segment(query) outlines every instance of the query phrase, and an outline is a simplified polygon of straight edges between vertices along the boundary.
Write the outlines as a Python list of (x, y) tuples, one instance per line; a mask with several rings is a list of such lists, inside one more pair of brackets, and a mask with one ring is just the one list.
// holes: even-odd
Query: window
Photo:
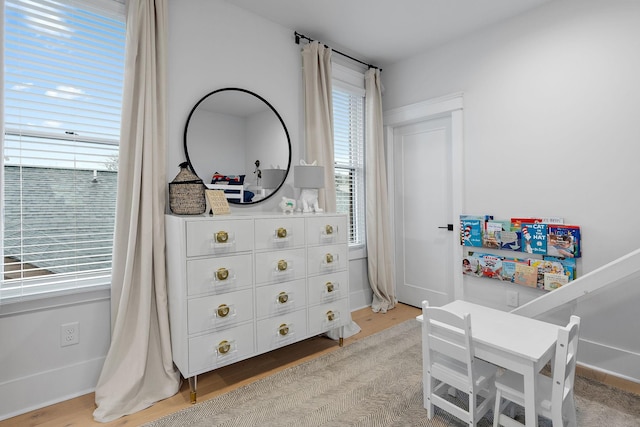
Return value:
[(336, 209), (338, 213), (347, 213), (349, 217), (349, 242), (351, 246), (364, 246), (365, 242), (364, 153), (364, 74), (334, 64), (332, 69), (333, 75), (333, 91), (334, 149), (336, 189)]
[(74, 1), (42, 0), (6, 0), (4, 15), (4, 123), (2, 183), (3, 231), (2, 238), (3, 268), (0, 286), (0, 303), (8, 302), (28, 296), (45, 295), (53, 291), (74, 289), (109, 283), (115, 209), (117, 166), (124, 69), (125, 21), (123, 0), (78, 0)]

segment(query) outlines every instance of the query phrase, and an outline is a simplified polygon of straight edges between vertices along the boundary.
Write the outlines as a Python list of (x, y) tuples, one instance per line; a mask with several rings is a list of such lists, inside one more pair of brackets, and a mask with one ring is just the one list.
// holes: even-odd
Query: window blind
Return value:
[(4, 209), (2, 247), (4, 259), (0, 292), (0, 303), (21, 297), (48, 294), (53, 291), (108, 284), (110, 275), (116, 191), (118, 152), (124, 70), (125, 20), (124, 3), (114, 0), (74, 0), (65, 2), (50, 0), (6, 0), (4, 20), (4, 117), (2, 197)]
[(351, 245), (364, 245), (365, 240), (364, 183), (364, 96), (363, 91), (346, 89), (344, 85), (335, 84), (332, 92), (333, 100), (334, 132), (334, 151), (336, 183), (336, 209), (338, 213), (347, 213), (349, 217), (349, 241)]

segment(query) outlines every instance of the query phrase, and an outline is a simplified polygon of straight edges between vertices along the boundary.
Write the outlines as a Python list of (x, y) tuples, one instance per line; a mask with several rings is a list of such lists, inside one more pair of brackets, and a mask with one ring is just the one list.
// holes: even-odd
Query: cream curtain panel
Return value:
[(95, 421), (106, 422), (143, 409), (162, 399), (172, 396), (179, 390), (180, 382), (179, 372), (173, 367), (170, 340), (165, 272), (165, 243), (164, 222), (166, 185), (165, 170), (166, 142), (166, 62), (167, 0), (128, 0), (125, 75), (113, 258), (111, 298), (112, 310), (112, 340), (95, 392), (96, 409), (93, 414)]
[(317, 160), (319, 166), (324, 166), (324, 173), (325, 187), (319, 191), (319, 205), (327, 212), (336, 212), (336, 192), (335, 187), (333, 129), (331, 66), (331, 49), (315, 41), (304, 46), (302, 50), (303, 74), (305, 101), (305, 153), (306, 161), (310, 163)]
[(382, 104), (381, 96), (382, 88), (379, 69), (370, 68), (365, 74), (365, 154), (366, 232), (368, 269), (369, 282), (373, 292), (372, 311), (377, 312), (384, 312), (395, 307), (397, 300), (395, 293), (392, 255), (390, 250), (392, 246), (390, 228), (386, 170), (384, 146)]

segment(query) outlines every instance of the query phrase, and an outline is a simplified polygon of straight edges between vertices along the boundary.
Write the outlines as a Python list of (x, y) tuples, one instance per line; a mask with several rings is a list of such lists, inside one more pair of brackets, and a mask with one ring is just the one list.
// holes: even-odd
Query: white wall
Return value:
[[(456, 92), (464, 92), (464, 185), (463, 208), (469, 214), (493, 214), (497, 219), (518, 216), (559, 216), (583, 228), (583, 257), (579, 262), (580, 272), (586, 273), (640, 247), (640, 230), (633, 224), (640, 213), (637, 185), (640, 181), (640, 125), (640, 25), (640, 2), (628, 0), (562, 0), (548, 3), (529, 13), (438, 49), (424, 53), (404, 62), (384, 67), (383, 78), (385, 87), (384, 106), (386, 110)], [(583, 317), (580, 362), (640, 382), (640, 336), (636, 331), (640, 325), (636, 312), (640, 299), (640, 284), (632, 282), (579, 303), (576, 312)], [(513, 286), (490, 280), (464, 277), (465, 298), (507, 310), (505, 291)], [(518, 286), (522, 302), (537, 297), (540, 291)]]
[[(167, 183), (179, 172), (178, 165), (185, 160), (183, 149), (183, 135), (185, 123), (194, 104), (204, 95), (216, 89), (227, 87), (245, 88), (262, 96), (279, 112), (289, 130), (292, 146), (292, 163), (297, 163), (304, 152), (300, 46), (294, 44), (293, 29), (287, 29), (218, 0), (190, 0), (187, 4), (179, 0), (169, 0), (169, 7), (168, 122)], [(0, 420), (93, 391), (110, 341), (109, 298), (102, 298), (2, 317), (0, 323), (0, 380)], [(351, 261), (350, 278), (351, 304), (353, 309), (371, 304), (371, 293), (366, 280), (366, 263), (362, 258)], [(277, 211), (280, 195), (296, 196), (290, 175), (278, 196), (255, 207), (232, 207), (233, 211), (244, 212)], [(80, 345), (61, 348), (59, 344), (59, 328), (61, 323), (80, 321)]]

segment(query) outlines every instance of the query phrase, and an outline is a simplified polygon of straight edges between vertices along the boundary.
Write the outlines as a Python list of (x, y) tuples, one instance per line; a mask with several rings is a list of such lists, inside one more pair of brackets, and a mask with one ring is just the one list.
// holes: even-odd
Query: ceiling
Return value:
[(324, 43), (336, 49), (378, 66), (387, 65), (407, 58), (434, 47), (464, 36), (501, 21), (525, 12), (551, 0), (267, 0), (224, 0), (230, 3)]

